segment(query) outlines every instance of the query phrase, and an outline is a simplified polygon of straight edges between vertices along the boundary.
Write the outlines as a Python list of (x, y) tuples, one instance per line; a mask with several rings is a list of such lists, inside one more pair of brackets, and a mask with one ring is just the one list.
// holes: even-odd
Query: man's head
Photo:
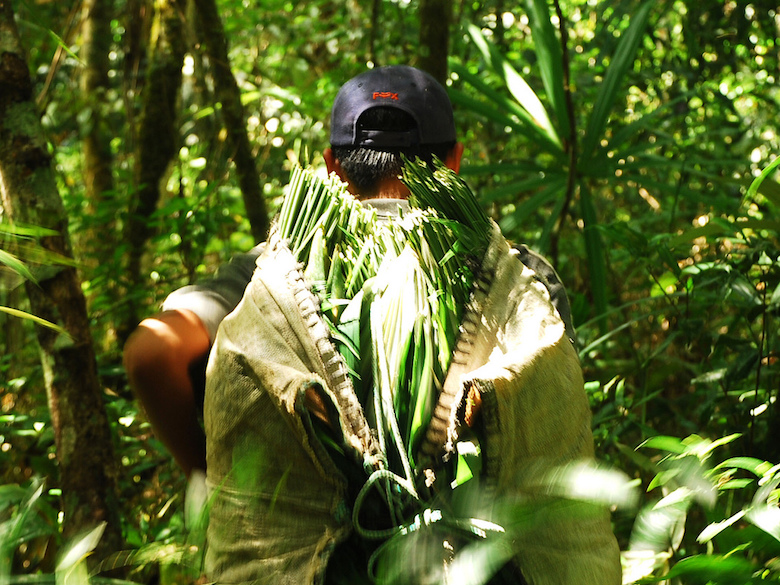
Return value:
[(338, 173), (350, 186), (350, 190), (361, 198), (382, 197), (405, 197), (408, 193), (398, 179), (402, 164), (402, 155), (430, 161), (434, 155), (457, 172), (463, 147), (457, 144), (451, 103), (444, 88), (429, 74), (408, 66), (389, 66), (370, 70), (359, 75), (343, 85), (334, 101), (331, 124), (331, 149), (326, 149), (325, 156), (329, 171)]

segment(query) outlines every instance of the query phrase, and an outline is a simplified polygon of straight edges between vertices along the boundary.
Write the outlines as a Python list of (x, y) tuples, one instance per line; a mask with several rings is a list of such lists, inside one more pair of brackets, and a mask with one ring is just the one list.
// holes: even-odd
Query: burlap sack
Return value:
[[(315, 436), (302, 397), (312, 385), (330, 399), (350, 453), (369, 468), (376, 463), (377, 451), (342, 366), (293, 257), (283, 245), (269, 241), (241, 303), (221, 324), (209, 362), (205, 407), (209, 487), (212, 491), (206, 569), (217, 583), (310, 585), (320, 583), (331, 551), (351, 530), (343, 477)], [(471, 389), (482, 397), (482, 417), (486, 432), (483, 448), (485, 488), (496, 505), (492, 519), (501, 523), (505, 510), (518, 502), (533, 502), (534, 518), (522, 520), (519, 532), (509, 531), (516, 562), (530, 584), (615, 585), (621, 582), (618, 549), (605, 512), (575, 515), (566, 503), (549, 502), (534, 482), (545, 472), (562, 464), (593, 456), (590, 415), (577, 356), (544, 287), (514, 255), (496, 228), (486, 259), (481, 288), (467, 313), (460, 345), (444, 386), (451, 392), (437, 413), (446, 423), (450, 444), (455, 438), (466, 398)]]

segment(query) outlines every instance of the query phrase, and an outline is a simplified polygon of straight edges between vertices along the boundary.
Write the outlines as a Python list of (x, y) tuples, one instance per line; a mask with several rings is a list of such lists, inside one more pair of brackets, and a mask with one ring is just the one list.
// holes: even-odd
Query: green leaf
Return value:
[(697, 542), (704, 543), (708, 542), (727, 528), (731, 526), (741, 519), (745, 515), (745, 511), (741, 510), (729, 518), (722, 521), (713, 523), (709, 525), (701, 532), (697, 538)]
[(542, 128), (524, 108), (507, 96), (493, 89), (476, 76), (471, 74), (460, 65), (453, 63), (450, 67), (465, 81), (474, 87), (482, 99), (476, 99), (455, 88), (448, 88), (448, 94), (453, 104), (483, 116), (502, 127), (509, 127), (515, 131), (530, 135), (539, 139), (539, 147), (551, 153), (558, 154), (562, 152), (560, 142), (546, 132)]
[[(471, 73), (467, 67), (455, 61), (450, 64), (451, 71), (458, 76), (461, 80), (469, 84), (478, 94), (482, 98), (489, 104), (496, 113), (500, 113), (505, 118), (514, 115), (518, 117), (524, 127), (533, 128), (535, 125), (534, 121), (530, 114), (515, 101), (505, 94), (495, 89), (489, 85), (478, 75)], [(452, 93), (456, 98), (461, 92), (450, 87), (448, 91)]]
[(0, 263), (9, 267), (18, 274), (24, 278), (34, 283), (37, 283), (36, 279), (24, 263), (12, 254), (0, 249)]
[(23, 319), (27, 319), (45, 327), (52, 329), (70, 338), (69, 333), (61, 327), (51, 322), (29, 313), (9, 307), (0, 306), (0, 311)]
[(58, 231), (47, 228), (36, 226), (23, 225), (0, 222), (0, 233), (15, 236), (31, 238), (50, 236), (55, 236), (59, 234)]
[(628, 29), (623, 33), (606, 75), (603, 81), (592, 112), (589, 119), (581, 149), (581, 155), (584, 160), (592, 159), (600, 139), (604, 133), (610, 112), (616, 99), (618, 90), (628, 69), (632, 64), (647, 23), (650, 12), (655, 2), (646, 0), (633, 15)]
[(780, 542), (780, 510), (775, 506), (769, 506), (764, 506), (751, 508), (746, 515), (747, 520)]
[(638, 448), (652, 448), (661, 450), (676, 454), (684, 454), (687, 450), (687, 446), (679, 438), (668, 436), (656, 436), (648, 439), (641, 443)]
[[(540, 185), (544, 185), (544, 188), (540, 190), (517, 206), (514, 212), (502, 218), (500, 224), (501, 228), (505, 233), (509, 233), (521, 226), (533, 213), (556, 199), (562, 199), (561, 195), (562, 191), (565, 187), (565, 179), (558, 181), (551, 181), (547, 177), (539, 179)], [(520, 185), (520, 183), (516, 183), (512, 186)], [(553, 214), (556, 219), (557, 215)]]
[(737, 479), (729, 480), (725, 482), (718, 485), (718, 490), (741, 490), (749, 486), (755, 482), (755, 480), (743, 478), (744, 479)]
[[(663, 104), (614, 132), (609, 141), (608, 146), (604, 149), (605, 153), (612, 150), (616, 150), (621, 146), (631, 141), (642, 131), (646, 129), (656, 130), (662, 119), (667, 120), (676, 105), (690, 97), (688, 93)], [(642, 140), (639, 144), (631, 145), (640, 152), (651, 149), (656, 149), (665, 142), (672, 144), (674, 140), (670, 138), (665, 140), (660, 138), (653, 143)], [(621, 151), (619, 156), (624, 158), (629, 154), (636, 154), (628, 151)], [(663, 159), (668, 164), (679, 164), (679, 161)]]
[(692, 229), (669, 239), (668, 244), (669, 248), (675, 248), (678, 246), (691, 244), (696, 239), (702, 237), (721, 237), (733, 235), (733, 230), (730, 230), (719, 222), (711, 222), (703, 226)]
[(780, 155), (771, 162), (751, 184), (746, 193), (745, 199), (752, 200), (758, 192), (761, 185), (775, 170), (780, 164)]
[(716, 466), (715, 469), (741, 469), (749, 471), (758, 477), (763, 477), (768, 471), (772, 469), (772, 464), (756, 458), (748, 457), (735, 457), (726, 460)]
[(534, 47), (538, 61), (538, 68), (545, 88), (546, 94), (553, 107), (561, 136), (569, 136), (571, 122), (567, 108), (564, 87), (563, 54), (561, 43), (552, 24), (547, 0), (528, 0), (526, 4), (529, 13)]
[(73, 543), (62, 557), (58, 564), (56, 569), (57, 573), (68, 571), (72, 568), (94, 550), (103, 534), (107, 523), (102, 522), (90, 531)]
[(548, 139), (557, 145), (559, 151), (563, 150), (560, 138), (553, 127), (548, 114), (541, 101), (536, 94), (512, 65), (508, 63), (496, 49), (486, 41), (478, 27), (470, 24), (468, 31), (472, 40), (482, 55), (484, 59), (501, 78), (512, 95), (521, 107), (527, 111), (534, 123)]
[(664, 581), (684, 576), (694, 578), (698, 581), (705, 582), (711, 585), (741, 585), (751, 581), (755, 568), (752, 563), (742, 558), (735, 556), (707, 555), (698, 555), (678, 561), (667, 574), (663, 576)]

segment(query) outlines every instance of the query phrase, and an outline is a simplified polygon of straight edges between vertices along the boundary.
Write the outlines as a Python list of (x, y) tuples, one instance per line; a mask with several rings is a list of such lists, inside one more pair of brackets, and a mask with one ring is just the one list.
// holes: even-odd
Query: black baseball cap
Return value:
[[(330, 142), (335, 147), (360, 146), (378, 149), (387, 148), (404, 148), (424, 145), (454, 142), (456, 138), (452, 106), (444, 87), (430, 75), (411, 66), (399, 65), (372, 69), (355, 77), (343, 85), (335, 98), (332, 110)], [(387, 107), (400, 109), (410, 115), (416, 123), (416, 128), (406, 131), (360, 130), (358, 124), (359, 117), (368, 110), (377, 107)]]

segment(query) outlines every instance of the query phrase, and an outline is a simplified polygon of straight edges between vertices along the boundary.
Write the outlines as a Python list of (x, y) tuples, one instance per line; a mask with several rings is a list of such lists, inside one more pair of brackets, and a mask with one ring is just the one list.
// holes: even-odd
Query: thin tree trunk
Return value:
[(419, 9), (420, 31), (420, 54), (418, 62), (418, 66), (444, 84), (448, 75), (449, 30), (453, 12), (452, 0), (421, 0)]
[[(107, 124), (107, 94), (109, 87), (108, 75), (111, 38), (111, 16), (113, 12), (113, 2), (109, 0), (83, 0), (82, 48), (84, 67), (81, 78), (81, 87), (86, 104), (91, 114), (83, 139), (84, 169), (84, 178), (89, 209), (93, 212), (98, 209), (103, 201), (114, 188), (112, 170), (111, 137)], [(101, 249), (111, 248), (110, 242), (106, 242), (105, 237), (114, 233), (110, 225), (114, 222), (109, 221), (109, 225), (102, 225)]]
[[(144, 83), (136, 152), (136, 193), (125, 228), (125, 240), (129, 245), (128, 267), (126, 272), (128, 290), (134, 290), (142, 280), (142, 261), (146, 246), (154, 232), (151, 217), (157, 208), (160, 198), (162, 185), (172, 161), (176, 156), (179, 148), (178, 103), (182, 77), (182, 66), (185, 50), (182, 18), (183, 13), (177, 0), (164, 0), (157, 3), (156, 23), (153, 27), (157, 32), (150, 55), (146, 79)], [(123, 341), (139, 320), (139, 308), (131, 300), (124, 324), (119, 327), (118, 338)]]
[[(82, 127), (83, 174), (86, 206), (84, 217), (91, 218), (82, 228), (72, 233), (74, 253), (84, 268), (91, 272), (110, 264), (119, 239), (116, 228), (115, 213), (118, 205), (112, 202), (115, 189), (113, 177), (113, 156), (111, 146), (112, 133), (109, 124), (109, 53), (111, 49), (111, 20), (114, 10), (114, 0), (84, 0), (82, 8), (82, 28), (81, 51), (83, 66), (80, 79), (81, 97), (84, 109), (90, 113)], [(121, 299), (115, 279), (106, 279), (106, 293)], [(108, 327), (105, 335), (113, 344), (114, 328)]]
[(380, 17), (382, 2), (381, 0), (373, 0), (369, 30), (369, 43), (368, 60), (377, 65), (376, 46), (376, 42), (379, 33)]
[[(108, 522), (100, 552), (118, 549), (122, 545), (116, 494), (117, 471), (110, 428), (105, 410), (85, 301), (76, 269), (70, 267), (41, 271), (38, 286), (30, 284), (27, 288), (32, 313), (61, 325), (68, 333), (68, 338), (46, 328), (37, 328), (47, 393), (54, 431), (63, 497), (65, 536), (73, 535), (100, 522)], [(54, 230), (59, 235), (40, 238), (39, 245), (55, 253), (72, 258), (66, 214), (56, 184), (38, 113), (33, 100), (31, 78), (15, 24), (10, 0), (0, 0), (0, 194), (4, 211), (12, 221), (37, 225)]]
[(227, 131), (227, 140), (233, 151), (233, 160), (242, 194), (246, 212), (254, 238), (259, 242), (266, 238), (269, 226), (269, 219), (259, 174), (249, 140), (246, 125), (246, 119), (238, 85), (232, 73), (228, 56), (228, 44), (220, 17), (214, 0), (193, 0), (200, 20), (199, 30), (204, 34), (201, 41), (205, 48), (210, 62), (215, 88), (215, 98), (221, 105), (221, 112)]

